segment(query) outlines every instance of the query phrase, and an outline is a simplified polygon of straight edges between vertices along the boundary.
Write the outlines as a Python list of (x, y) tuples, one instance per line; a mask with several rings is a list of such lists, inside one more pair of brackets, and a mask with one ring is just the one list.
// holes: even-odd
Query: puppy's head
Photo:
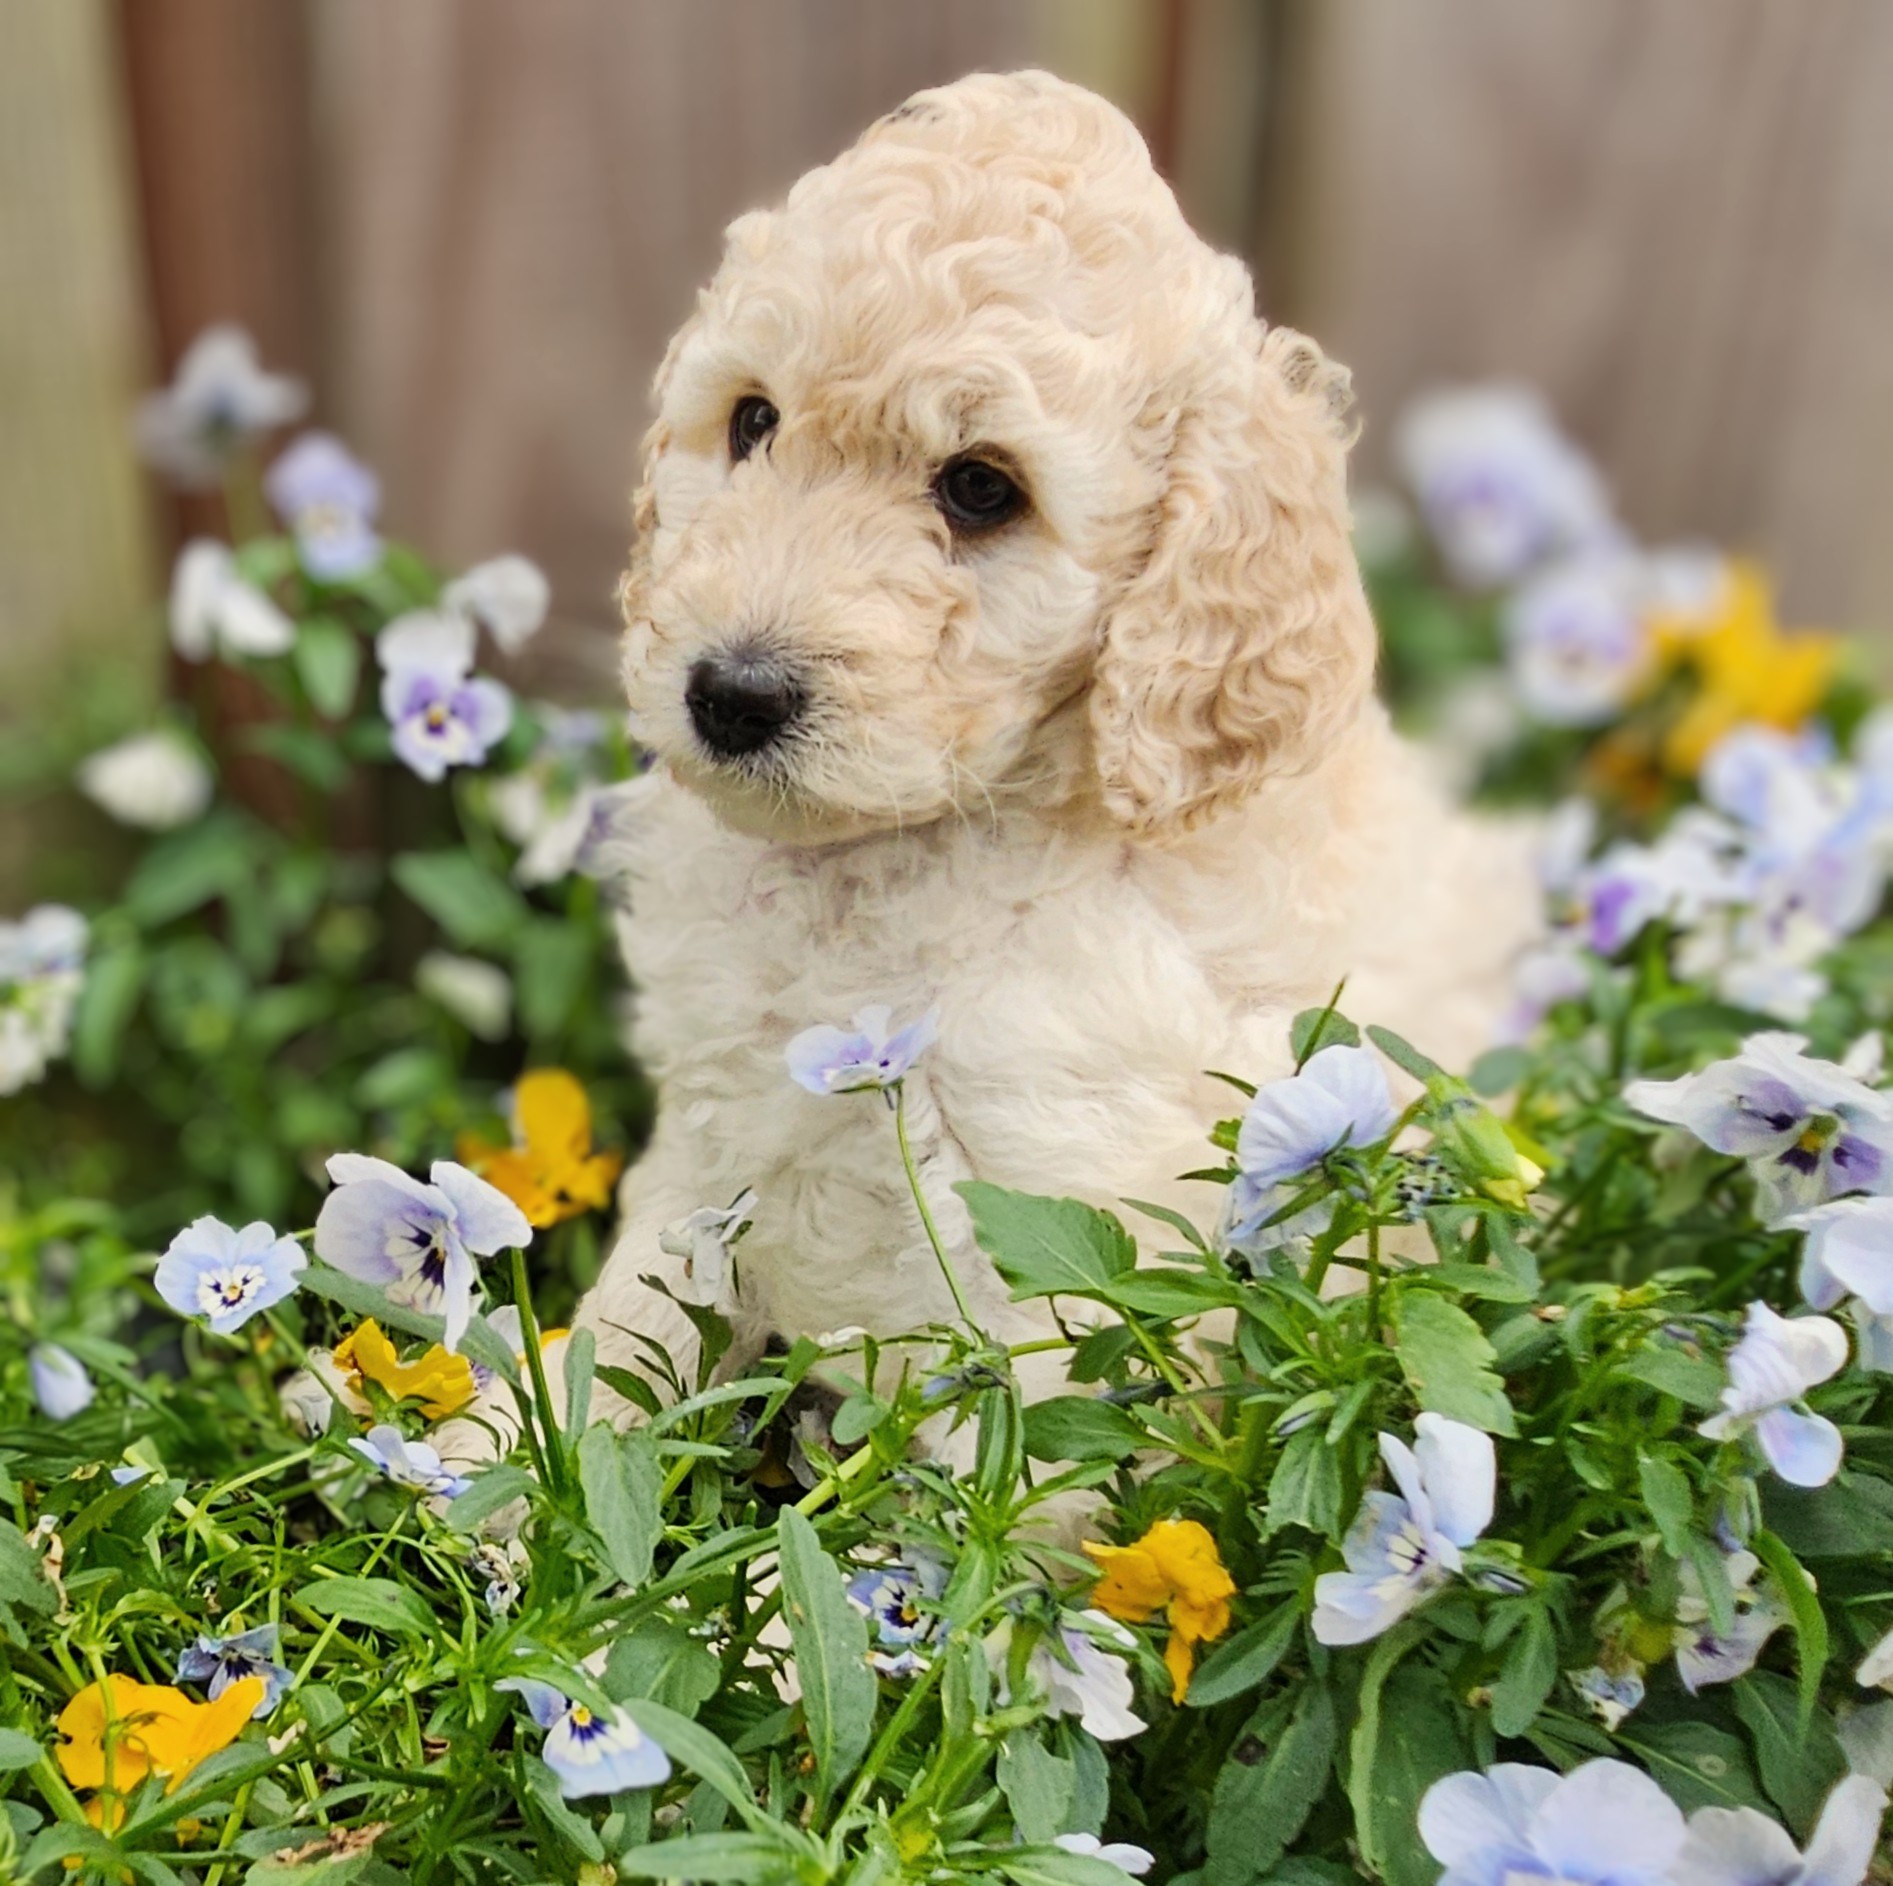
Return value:
[(733, 825), (811, 843), (983, 810), (1007, 795), (1090, 795), (1111, 817), (1146, 835), (1184, 828), (1278, 772), (1306, 767), (1355, 713), (1372, 677), (1373, 639), (1349, 544), (1343, 479), (1345, 378), (1304, 338), (1257, 321), (1247, 272), (1190, 233), (1129, 120), (1093, 95), (1042, 74), (976, 78), (917, 96), (792, 190), (785, 207), (732, 225), (722, 266), (660, 368), (625, 602), (625, 673), (638, 734)]

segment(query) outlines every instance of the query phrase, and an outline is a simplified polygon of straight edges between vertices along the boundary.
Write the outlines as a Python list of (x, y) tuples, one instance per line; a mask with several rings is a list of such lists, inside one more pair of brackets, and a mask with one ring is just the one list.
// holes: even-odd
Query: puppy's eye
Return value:
[(780, 416), (773, 404), (762, 396), (750, 395), (738, 400), (731, 413), (728, 439), (731, 461), (738, 462), (744, 460), (777, 429)]
[(932, 489), (935, 502), (952, 528), (962, 531), (981, 531), (1004, 524), (1027, 508), (1026, 494), (1012, 478), (988, 462), (971, 456), (949, 461), (936, 476)]

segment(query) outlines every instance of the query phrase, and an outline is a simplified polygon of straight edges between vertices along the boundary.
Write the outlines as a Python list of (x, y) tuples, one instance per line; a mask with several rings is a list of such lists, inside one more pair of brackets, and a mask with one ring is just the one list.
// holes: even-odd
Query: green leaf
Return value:
[(1355, 1024), (1330, 1004), (1323, 1007), (1303, 1010), (1293, 1018), (1290, 1035), (1291, 1052), (1298, 1067), (1323, 1048), (1337, 1045), (1360, 1046), (1361, 1034)]
[(1017, 1729), (1003, 1739), (997, 1759), (996, 1778), (1012, 1812), (1019, 1835), (1026, 1844), (1047, 1844), (1067, 1829), (1075, 1785), (1074, 1763), (1050, 1752), (1032, 1733)]
[(1325, 1537), (1338, 1533), (1341, 1522), (1342, 1480), (1340, 1452), (1327, 1444), (1322, 1426), (1315, 1424), (1292, 1435), (1284, 1446), (1268, 1486), (1265, 1528), (1269, 1534), (1294, 1524)]
[(1468, 1072), (1468, 1083), (1476, 1093), (1487, 1099), (1499, 1097), (1518, 1086), (1535, 1065), (1532, 1051), (1520, 1046), (1503, 1046), (1485, 1051), (1475, 1059)]
[(635, 1698), (651, 1700), (691, 1718), (720, 1686), (720, 1665), (716, 1654), (669, 1619), (658, 1616), (645, 1618), (629, 1633), (613, 1642), (605, 1668), (603, 1686), (615, 1702)]
[(331, 739), (315, 728), (282, 723), (268, 723), (246, 729), (239, 743), (242, 749), (271, 759), (316, 791), (326, 794), (336, 793), (348, 782), (349, 762)]
[[(1442, 1672), (1416, 1662), (1399, 1668), (1373, 1694), (1370, 1709), (1366, 1684), (1353, 1738), (1349, 1788), (1362, 1854), (1390, 1886), (1436, 1886), (1440, 1864), (1428, 1856), (1417, 1837), (1418, 1807), (1428, 1788), (1446, 1775), (1477, 1766), (1466, 1743), (1448, 1681)], [(1395, 1643), (1392, 1634), (1381, 1640), (1376, 1652)]]
[(1804, 1735), (1810, 1730), (1818, 1700), (1820, 1679), (1831, 1651), (1828, 1624), (1812, 1580), (1782, 1540), (1767, 1530), (1759, 1530), (1752, 1541), (1754, 1551), (1772, 1577), (1789, 1608), (1792, 1625), (1796, 1635), (1800, 1678), (1800, 1728)]
[(1214, 1785), (1207, 1824), (1206, 1886), (1246, 1886), (1273, 1867), (1292, 1843), (1327, 1788), (1337, 1744), (1337, 1726), (1332, 1697), (1324, 1684), (1306, 1687), (1284, 1728), (1277, 1704), (1264, 1705), (1238, 1738)]
[(603, 1422), (587, 1428), (578, 1445), (579, 1470), (590, 1524), (604, 1544), (607, 1561), (615, 1576), (634, 1590), (648, 1579), (662, 1524), (660, 1509), (662, 1474), (651, 1435), (639, 1428), (620, 1433)]
[(1028, 1405), (1024, 1417), (1025, 1449), (1032, 1458), (1043, 1461), (1123, 1460), (1149, 1439), (1146, 1430), (1122, 1408), (1102, 1400), (1081, 1396), (1061, 1396)]
[(1396, 1351), (1401, 1367), (1422, 1408), (1501, 1436), (1515, 1435), (1516, 1421), (1495, 1368), (1496, 1352), (1480, 1327), (1468, 1313), (1431, 1291), (1411, 1289), (1401, 1294), (1396, 1313)]
[(1105, 1284), (1098, 1293), (1105, 1301), (1159, 1318), (1199, 1316), (1220, 1308), (1234, 1308), (1245, 1301), (1242, 1290), (1197, 1271), (1151, 1265), (1122, 1273)]
[(715, 1881), (721, 1886), (781, 1886), (805, 1877), (799, 1867), (804, 1855), (788, 1838), (786, 1829), (758, 1832), (723, 1832), (675, 1837), (625, 1851), (613, 1861), (620, 1877), (674, 1881)]
[(50, 1614), (56, 1609), (57, 1595), (43, 1574), (42, 1561), (18, 1527), (0, 1519), (0, 1605), (9, 1605), (40, 1614)]
[(1844, 1467), (1836, 1479), (1820, 1489), (1797, 1489), (1769, 1476), (1762, 1489), (1764, 1519), (1771, 1530), (1802, 1560), (1871, 1558), (1893, 1553), (1893, 1486), (1873, 1475)]
[(1383, 1027), (1370, 1024), (1366, 1031), (1368, 1038), (1391, 1060), (1418, 1081), (1424, 1083), (1443, 1074), (1444, 1070), (1436, 1063), (1416, 1049), (1401, 1036)]
[(1301, 1612), (1294, 1603), (1285, 1604), (1267, 1618), (1250, 1625), (1214, 1649), (1192, 1673), (1185, 1701), (1189, 1708), (1207, 1708), (1254, 1689), (1272, 1675), (1299, 1636)]
[(595, 1864), (604, 1861), (604, 1850), (596, 1832), (585, 1818), (565, 1802), (558, 1776), (543, 1760), (535, 1756), (526, 1756), (523, 1761), (527, 1790), (537, 1811), (581, 1858)]
[(1710, 1410), (1718, 1406), (1725, 1378), (1721, 1367), (1705, 1358), (1689, 1356), (1674, 1348), (1652, 1347), (1638, 1351), (1619, 1366), (1619, 1372), (1671, 1396), (1692, 1408)]
[(1119, 1202), (1140, 1213), (1175, 1230), (1197, 1252), (1207, 1254), (1210, 1247), (1200, 1231), (1182, 1214), (1166, 1206), (1126, 1197)]
[(1794, 1684), (1776, 1673), (1758, 1669), (1729, 1687), (1730, 1700), (1749, 1734), (1762, 1784), (1799, 1839), (1806, 1839), (1830, 1790), (1848, 1770), (1848, 1761), (1827, 1710), (1803, 1720)]
[(252, 829), (238, 814), (214, 811), (209, 817), (161, 840), (146, 853), (125, 887), (124, 903), (132, 919), (144, 929), (155, 929), (233, 889), (248, 884), (254, 869), (256, 848)]
[(1116, 1217), (1075, 1200), (1041, 1198), (973, 1180), (954, 1186), (969, 1208), (976, 1240), (1012, 1288), (1014, 1300), (1060, 1293), (1092, 1297), (1135, 1264), (1135, 1246)]
[(655, 1700), (629, 1696), (617, 1699), (639, 1729), (657, 1743), (672, 1760), (692, 1770), (752, 1826), (770, 1825), (758, 1809), (749, 1780), (736, 1756), (714, 1733)]
[(1492, 1686), (1492, 1728), (1500, 1738), (1520, 1737), (1531, 1727), (1551, 1693), (1558, 1675), (1556, 1636), (1550, 1617), (1542, 1607), (1533, 1607), (1511, 1637), (1499, 1675)]
[(587, 972), (594, 956), (594, 939), (583, 925), (558, 919), (534, 916), (518, 934), (514, 946), (515, 991), (521, 1030), (530, 1041), (541, 1042), (557, 1036), (566, 1026), (586, 986)]
[(13, 1772), (27, 1768), (40, 1759), (42, 1752), (40, 1746), (33, 1738), (13, 1729), (0, 1728), (0, 1772)]
[(493, 1515), (517, 1500), (530, 1497), (537, 1483), (521, 1468), (500, 1462), (474, 1474), (467, 1490), (447, 1504), (445, 1522), (454, 1531), (471, 1533)]
[(1741, 1740), (1704, 1722), (1686, 1721), (1659, 1724), (1634, 1717), (1618, 1731), (1617, 1740), (1641, 1758), (1651, 1774), (1686, 1814), (1704, 1807), (1769, 1809)]
[(388, 1578), (325, 1576), (300, 1589), (295, 1600), (321, 1616), (359, 1624), (397, 1635), (433, 1636), (437, 1627), (434, 1615), (417, 1593)]
[(311, 706), (325, 719), (341, 720), (353, 706), (358, 684), (362, 653), (359, 637), (343, 623), (332, 617), (313, 617), (301, 623), (293, 650), (294, 667)]
[(392, 860), (391, 873), (397, 885), (436, 922), (454, 942), (466, 949), (497, 949), (509, 946), (529, 919), (529, 909), (521, 895), (508, 881), (494, 874), (464, 849), (426, 853), (404, 853)]
[(1049, 1846), (1041, 1848), (1024, 1848), (1005, 1854), (998, 1867), (1001, 1876), (1019, 1886), (1121, 1886), (1126, 1876), (1121, 1868), (1093, 1856), (1076, 1854)]
[(1639, 1459), (1639, 1483), (1644, 1502), (1667, 1550), (1680, 1560), (1687, 1553), (1693, 1516), (1693, 1497), (1687, 1476), (1672, 1462), (1659, 1456), (1641, 1455)]
[(847, 1598), (839, 1569), (822, 1549), (813, 1524), (791, 1506), (778, 1517), (778, 1532), (784, 1605), (803, 1691), (803, 1711), (816, 1760), (818, 1796), (825, 1798), (850, 1775), (867, 1749), (879, 1690), (868, 1662), (867, 1618)]
[(70, 1053), (74, 1069), (83, 1084), (95, 1089), (109, 1084), (117, 1070), (122, 1036), (135, 1011), (144, 986), (147, 962), (143, 947), (135, 943), (105, 949), (88, 961), (75, 1015)]

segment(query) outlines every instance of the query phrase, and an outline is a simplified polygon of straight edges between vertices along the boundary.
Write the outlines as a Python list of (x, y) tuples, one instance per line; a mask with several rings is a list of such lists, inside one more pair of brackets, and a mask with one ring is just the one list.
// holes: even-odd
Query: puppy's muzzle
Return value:
[(794, 724), (806, 705), (805, 691), (789, 665), (774, 655), (752, 648), (737, 648), (698, 659), (689, 672), (684, 700), (697, 735), (707, 749), (720, 758), (733, 759), (756, 753), (777, 741)]

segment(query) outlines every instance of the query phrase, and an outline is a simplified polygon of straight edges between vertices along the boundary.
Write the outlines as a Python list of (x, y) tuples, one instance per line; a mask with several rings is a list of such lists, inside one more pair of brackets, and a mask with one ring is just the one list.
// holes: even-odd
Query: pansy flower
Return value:
[(308, 389), (299, 379), (262, 370), (251, 335), (234, 324), (215, 324), (200, 333), (182, 355), (170, 385), (144, 398), (136, 414), (135, 433), (141, 456), (179, 486), (194, 489), (214, 486), (235, 450), (256, 436), (299, 418), (308, 405)]
[(1752, 1808), (1703, 1808), (1690, 1816), (1687, 1839), (1669, 1877), (1669, 1886), (1862, 1886), (1872, 1865), (1887, 1804), (1886, 1789), (1865, 1775), (1851, 1774), (1840, 1781), (1829, 1795), (1804, 1852), (1774, 1820)]
[(1034, 1645), (1027, 1662), (1027, 1673), (1045, 1695), (1048, 1715), (1077, 1717), (1082, 1728), (1100, 1742), (1128, 1739), (1148, 1726), (1133, 1710), (1134, 1684), (1124, 1656), (1103, 1648), (1106, 1641), (1122, 1651), (1135, 1649), (1135, 1638), (1106, 1614), (1094, 1609), (1080, 1613), (1084, 1630), (1061, 1623), (1053, 1636)]
[(682, 1259), (685, 1268), (675, 1284), (677, 1296), (690, 1303), (722, 1310), (733, 1306), (733, 1247), (749, 1226), (756, 1204), (756, 1193), (747, 1188), (726, 1208), (699, 1208), (659, 1232), (658, 1245), (666, 1254)]
[(263, 591), (242, 577), (235, 558), (225, 545), (213, 539), (199, 538), (186, 543), (175, 564), (169, 595), (169, 621), (172, 646), (186, 661), (201, 662), (212, 656), (264, 658), (286, 654), (296, 641), (295, 623)]
[(540, 568), (522, 555), (506, 555), (476, 565), (444, 588), (440, 600), (443, 611), (464, 617), (485, 629), (505, 654), (518, 654), (544, 623), (550, 600), (550, 584)]
[(420, 1403), (422, 1414), (429, 1420), (443, 1419), (467, 1405), (477, 1390), (470, 1360), (436, 1343), (410, 1361), (401, 1360), (392, 1342), (373, 1319), (367, 1319), (336, 1345), (331, 1357), (338, 1372), (375, 1383), (395, 1400), (414, 1399)]
[(881, 1674), (891, 1677), (911, 1676), (925, 1664), (941, 1621), (935, 1607), (948, 1582), (948, 1568), (933, 1555), (915, 1552), (908, 1559), (857, 1571), (846, 1585), (846, 1596), (867, 1616), (874, 1640), (867, 1659)]
[(1529, 578), (1501, 607), (1500, 625), (1510, 677), (1527, 711), (1537, 720), (1553, 726), (1596, 727), (1616, 717), (1635, 695), (1651, 662), (1651, 644), (1638, 609), (1635, 562), (1620, 553), (1574, 557), (1557, 562)]
[(54, 1751), (66, 1779), (73, 1787), (127, 1793), (152, 1773), (168, 1777), (167, 1793), (175, 1790), (201, 1762), (232, 1742), (255, 1713), (266, 1688), (257, 1675), (240, 1676), (210, 1703), (197, 1703), (173, 1687), (144, 1684), (115, 1674), (78, 1692), (65, 1706), (56, 1723), (60, 1739)]
[(937, 1038), (939, 1012), (934, 1008), (898, 1030), (893, 1028), (893, 1008), (874, 1004), (854, 1014), (852, 1031), (824, 1024), (801, 1031), (789, 1044), (784, 1054), (793, 1080), (809, 1092), (824, 1095), (871, 1089), (890, 1089), (904, 1079), (918, 1059)]
[(214, 791), (213, 775), (196, 744), (175, 728), (163, 727), (130, 736), (89, 756), (78, 768), (75, 779), (81, 791), (119, 823), (135, 829), (161, 831), (175, 829), (200, 817), (209, 807)]
[(1840, 1325), (1821, 1315), (1787, 1320), (1758, 1300), (1748, 1307), (1745, 1332), (1727, 1358), (1729, 1381), (1721, 1396), (1722, 1411), (1700, 1424), (1699, 1432), (1712, 1441), (1734, 1440), (1751, 1432), (1769, 1464), (1784, 1481), (1804, 1488), (1824, 1485), (1833, 1479), (1842, 1459), (1843, 1438), (1834, 1424), (1801, 1405), (1808, 1390), (1833, 1376), (1848, 1360), (1848, 1343)]
[(494, 1686), (520, 1695), (534, 1721), (547, 1732), (541, 1755), (558, 1780), (562, 1797), (569, 1800), (659, 1785), (670, 1777), (671, 1765), (667, 1755), (619, 1706), (600, 1713), (584, 1702), (571, 1700), (552, 1685), (526, 1678), (506, 1678)]
[(97, 1392), (85, 1365), (69, 1350), (58, 1344), (42, 1342), (33, 1345), (28, 1352), (28, 1372), (33, 1398), (41, 1413), (49, 1420), (62, 1421), (72, 1418), (91, 1406)]
[(66, 1052), (83, 979), (89, 928), (81, 914), (63, 905), (42, 904), (15, 921), (0, 920), (0, 1096), (14, 1093), (42, 1078), (50, 1062)]
[(1693, 1563), (1685, 1559), (1678, 1568), (1679, 1590), (1676, 1609), (1675, 1660), (1678, 1676), (1691, 1695), (1705, 1687), (1732, 1682), (1753, 1668), (1770, 1638), (1789, 1621), (1790, 1614), (1769, 1583), (1754, 1587), (1761, 1564), (1754, 1554), (1742, 1549), (1725, 1557), (1725, 1568), (1734, 1599), (1734, 1617), (1727, 1630), (1718, 1633), (1709, 1624), (1710, 1611), (1700, 1574)]
[(383, 671), (379, 702), (391, 729), (393, 751), (412, 772), (429, 783), (438, 783), (450, 768), (480, 765), (512, 726), (512, 695), (497, 681), (472, 675), (475, 633), (469, 620), (420, 610), (399, 617), (376, 636), (376, 657)]
[(1198, 1643), (1216, 1640), (1228, 1629), (1235, 1585), (1221, 1559), (1214, 1537), (1196, 1520), (1161, 1519), (1153, 1524), (1138, 1540), (1121, 1547), (1085, 1540), (1083, 1548), (1104, 1570), (1091, 1595), (1095, 1606), (1117, 1621), (1140, 1624), (1160, 1610), (1165, 1611), (1171, 1632), (1163, 1657), (1171, 1676), (1175, 1703), (1184, 1701)]
[(1738, 1055), (1676, 1080), (1632, 1082), (1624, 1091), (1628, 1104), (1650, 1117), (1683, 1127), (1716, 1151), (1746, 1158), (1755, 1177), (1761, 1214), (1770, 1225), (1842, 1194), (1893, 1190), (1893, 1097), (1873, 1090), (1833, 1064), (1806, 1056), (1803, 1036), (1766, 1031), (1746, 1039)]
[(1103, 1842), (1098, 1836), (1087, 1833), (1072, 1833), (1055, 1836), (1052, 1844), (1064, 1851), (1114, 1867), (1129, 1877), (1142, 1878), (1155, 1863), (1155, 1856), (1151, 1851), (1127, 1842)]
[(260, 1679), (264, 1691), (253, 1712), (257, 1719), (268, 1715), (293, 1680), (291, 1672), (277, 1660), (280, 1628), (272, 1622), (222, 1638), (202, 1634), (179, 1656), (177, 1680), (207, 1685), (210, 1699), (216, 1702), (233, 1684), (249, 1678)]
[(278, 1236), (268, 1224), (256, 1220), (238, 1231), (207, 1214), (176, 1234), (157, 1266), (153, 1282), (161, 1298), (180, 1315), (202, 1320), (213, 1333), (227, 1336), (243, 1326), (252, 1316), (295, 1293), (308, 1260), (297, 1239)]
[(337, 1154), (326, 1166), (334, 1187), (318, 1212), (314, 1240), (316, 1254), (336, 1269), (384, 1288), (392, 1302), (446, 1319), (446, 1348), (456, 1351), (472, 1315), (475, 1259), (529, 1244), (533, 1229), (516, 1204), (465, 1167), (442, 1160), (432, 1164), (429, 1184), (416, 1180), (386, 1161), (360, 1154)]
[(565, 1070), (544, 1067), (525, 1074), (515, 1087), (512, 1110), (514, 1144), (499, 1147), (469, 1135), (461, 1138), (456, 1149), (465, 1164), (519, 1207), (531, 1225), (544, 1228), (607, 1206), (624, 1161), (620, 1153), (594, 1149), (591, 1104), (582, 1083)]
[(1462, 1549), (1476, 1542), (1492, 1519), (1496, 1486), (1496, 1459), (1490, 1435), (1430, 1411), (1417, 1416), (1414, 1448), (1385, 1432), (1378, 1437), (1382, 1457), (1400, 1492), (1368, 1491), (1342, 1548), (1347, 1571), (1326, 1573), (1315, 1581), (1314, 1635), (1330, 1646), (1359, 1644), (1382, 1634), (1462, 1569)]
[(391, 1483), (431, 1497), (452, 1500), (466, 1491), (471, 1482), (446, 1468), (438, 1451), (426, 1443), (406, 1441), (397, 1428), (387, 1424), (377, 1424), (363, 1437), (352, 1437), (348, 1445)]
[(313, 432), (302, 435), (271, 465), (263, 480), (266, 497), (295, 537), (304, 568), (319, 581), (338, 581), (362, 575), (381, 561), (382, 541), (373, 528), (380, 501), (380, 480), (329, 433)]
[(1686, 1832), (1683, 1814), (1649, 1776), (1628, 1764), (1606, 1759), (1587, 1762), (1561, 1776), (1555, 1770), (1502, 1762), (1483, 1774), (1462, 1771), (1430, 1786), (1421, 1802), (1417, 1829), (1428, 1852), (1446, 1867), (1438, 1886), (1504, 1886), (1530, 1881), (1559, 1886), (1673, 1886), (1671, 1869), (1683, 1848)]

